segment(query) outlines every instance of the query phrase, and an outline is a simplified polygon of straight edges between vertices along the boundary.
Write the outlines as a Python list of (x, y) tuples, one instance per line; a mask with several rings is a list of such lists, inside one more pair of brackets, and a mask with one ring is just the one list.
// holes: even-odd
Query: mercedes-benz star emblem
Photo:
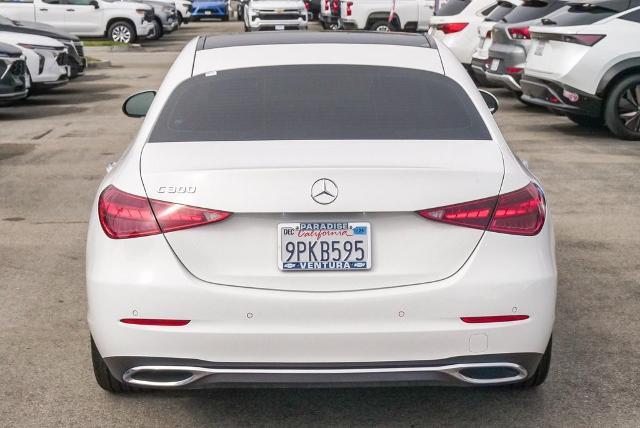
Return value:
[(331, 180), (327, 178), (321, 178), (314, 182), (311, 189), (311, 196), (314, 201), (320, 204), (326, 205), (331, 203), (335, 201), (338, 195), (338, 189), (335, 183)]

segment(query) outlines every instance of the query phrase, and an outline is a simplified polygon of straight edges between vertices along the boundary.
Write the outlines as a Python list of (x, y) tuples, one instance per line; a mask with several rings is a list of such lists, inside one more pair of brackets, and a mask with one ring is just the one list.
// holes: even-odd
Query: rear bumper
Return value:
[[(553, 235), (550, 215), (540, 234), (530, 237), (486, 233), (464, 266), (449, 278), (438, 282), (369, 290), (334, 292), (282, 291), (221, 285), (204, 282), (192, 276), (174, 255), (162, 235), (126, 240), (110, 240), (92, 216), (87, 245), (87, 286), (89, 327), (98, 349), (115, 375), (121, 379), (127, 370), (147, 366), (186, 366), (206, 369), (206, 375), (187, 387), (209, 386), (218, 383), (320, 383), (416, 381), (470, 384), (441, 367), (453, 364), (490, 362), (519, 364), (530, 374), (546, 348), (553, 328), (556, 293), (556, 276)], [(328, 364), (351, 369), (378, 367), (372, 372), (306, 372), (296, 373), (260, 372), (214, 372), (222, 368), (328, 368)], [(463, 322), (459, 317), (526, 313), (530, 319), (503, 323), (471, 324)], [(143, 326), (120, 323), (120, 319), (133, 317), (191, 320), (182, 327)], [(400, 371), (386, 370), (395, 366), (440, 367), (436, 369)], [(536, 354), (530, 362), (512, 358), (507, 354)]]
[(383, 386), (417, 384), (469, 386), (496, 385), (520, 382), (531, 376), (539, 364), (542, 354), (524, 353), (457, 357), (435, 361), (387, 362), (363, 364), (343, 363), (319, 364), (291, 364), (283, 363), (259, 364), (219, 363), (199, 360), (144, 357), (111, 357), (104, 360), (116, 378), (135, 386), (153, 388), (190, 389), (237, 386), (332, 386)]
[[(548, 108), (559, 113), (581, 115), (591, 117), (601, 117), (602, 113), (602, 99), (594, 95), (585, 93), (569, 86), (550, 80), (544, 80), (525, 75), (521, 81), (522, 90), (523, 94), (522, 99), (533, 104)], [(573, 101), (567, 97), (571, 96)]]
[(514, 76), (507, 74), (503, 74), (497, 73), (487, 70), (484, 75), (489, 82), (497, 85), (505, 87), (512, 90), (516, 92), (521, 92), (521, 87), (519, 83)]

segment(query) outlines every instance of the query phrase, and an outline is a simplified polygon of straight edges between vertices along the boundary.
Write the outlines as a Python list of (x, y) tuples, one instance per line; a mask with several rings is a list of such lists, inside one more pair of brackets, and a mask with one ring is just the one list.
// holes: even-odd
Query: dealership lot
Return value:
[(4, 370), (0, 396), (0, 419), (6, 426), (91, 425), (314, 425), (470, 425), (637, 426), (640, 422), (639, 362), (640, 356), (640, 292), (640, 221), (637, 214), (640, 209), (640, 144), (614, 139), (607, 131), (579, 128), (563, 118), (522, 105), (503, 90), (495, 90), (502, 103), (496, 119), (516, 155), (525, 160), (545, 186), (555, 220), (559, 277), (559, 293), (551, 378), (539, 390), (410, 388), (313, 390), (231, 390), (159, 393), (112, 396), (99, 389), (94, 382), (89, 356), (84, 285), (84, 242), (91, 201), (107, 163), (117, 160), (137, 131), (140, 121), (123, 117), (119, 106), (129, 93), (156, 88), (181, 47), (196, 34), (241, 31), (241, 23), (193, 23), (145, 48), (114, 52), (106, 48), (87, 48), (89, 56), (111, 61), (112, 68), (95, 69), (73, 84), (0, 110), (0, 305), (4, 320), (0, 335), (0, 361)]

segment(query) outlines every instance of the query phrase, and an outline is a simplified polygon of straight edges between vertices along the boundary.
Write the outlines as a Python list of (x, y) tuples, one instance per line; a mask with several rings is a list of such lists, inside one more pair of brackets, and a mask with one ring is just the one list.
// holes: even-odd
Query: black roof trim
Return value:
[(201, 37), (195, 50), (204, 50), (231, 47), (288, 44), (376, 44), (431, 48), (436, 48), (436, 43), (431, 37), (425, 34), (402, 33), (366, 32), (347, 32), (341, 31), (325, 32), (298, 31), (294, 32), (267, 32), (245, 33), (227, 35), (205, 36)]

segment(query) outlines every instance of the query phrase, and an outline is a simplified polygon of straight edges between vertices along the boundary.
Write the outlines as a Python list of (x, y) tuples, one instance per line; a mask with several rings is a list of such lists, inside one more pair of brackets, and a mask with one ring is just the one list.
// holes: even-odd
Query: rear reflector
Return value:
[(515, 74), (517, 75), (522, 73), (523, 72), (523, 68), (519, 67), (506, 67), (505, 69), (506, 73), (511, 74)]
[(131, 318), (124, 318), (119, 321), (126, 324), (138, 325), (157, 326), (184, 326), (188, 324), (190, 320), (163, 319), (153, 319)]
[(436, 26), (437, 30), (439, 30), (446, 34), (456, 33), (461, 31), (465, 28), (466, 28), (468, 24), (467, 22), (462, 22), (464, 23), (450, 23), (440, 24)]
[(535, 183), (531, 183), (525, 187), (516, 191), (497, 196), (474, 201), (419, 211), (418, 213), (423, 217), (434, 221), (478, 229), (484, 229), (494, 232), (529, 236), (536, 235), (541, 230), (544, 223), (546, 211), (544, 196), (541, 189)]
[(122, 191), (113, 186), (109, 186), (104, 189), (99, 198), (98, 207), (99, 220), (106, 235), (113, 239), (120, 239), (140, 237), (179, 230), (216, 222), (226, 219), (231, 213), (220, 211), (200, 208), (149, 199), (145, 197), (130, 194)]
[(490, 323), (505, 322), (520, 321), (528, 319), (530, 317), (527, 315), (501, 315), (497, 316), (492, 316), (470, 317), (461, 317), (461, 320), (466, 323)]

